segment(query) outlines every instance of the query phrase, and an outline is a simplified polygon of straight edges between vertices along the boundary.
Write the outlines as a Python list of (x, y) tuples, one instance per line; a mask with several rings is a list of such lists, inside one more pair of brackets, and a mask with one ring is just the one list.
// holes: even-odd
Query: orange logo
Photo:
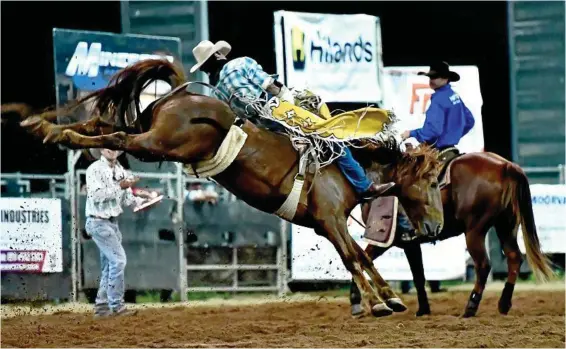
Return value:
[[(415, 104), (420, 103), (421, 105), (421, 114), (424, 114), (426, 111), (426, 106), (427, 106), (432, 94), (431, 90), (428, 84), (417, 83), (413, 83), (412, 88), (412, 92), (410, 110), (410, 114), (414, 114)], [(423, 90), (426, 92), (419, 92)]]

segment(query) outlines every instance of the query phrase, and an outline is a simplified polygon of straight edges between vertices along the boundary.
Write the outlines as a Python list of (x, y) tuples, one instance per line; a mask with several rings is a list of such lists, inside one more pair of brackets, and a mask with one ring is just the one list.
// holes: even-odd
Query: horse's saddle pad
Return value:
[(394, 240), (395, 235), (398, 209), (398, 198), (394, 196), (388, 196), (384, 197), (379, 197), (371, 202), (365, 231), (363, 236), (364, 240), (370, 244), (382, 247), (389, 247)]

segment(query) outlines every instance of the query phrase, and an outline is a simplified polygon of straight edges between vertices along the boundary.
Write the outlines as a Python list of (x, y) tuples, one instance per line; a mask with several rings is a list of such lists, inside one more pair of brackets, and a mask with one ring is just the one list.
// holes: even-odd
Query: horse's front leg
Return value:
[[(318, 235), (325, 236), (332, 243), (339, 254), (345, 267), (352, 275), (353, 280), (357, 285), (362, 295), (362, 300), (368, 303), (371, 314), (376, 317), (380, 317), (390, 315), (394, 312), (386, 304), (380, 301), (370, 284), (363, 274), (362, 266), (359, 260), (359, 256), (354, 249), (348, 248), (352, 245), (345, 239), (349, 239), (353, 240), (347, 232), (347, 224), (338, 222), (336, 219), (328, 219), (322, 222), (321, 227), (314, 230)], [(345, 234), (340, 233), (340, 229), (344, 229)]]
[(54, 124), (39, 116), (33, 116), (21, 122), (20, 125), (36, 136), (42, 138), (44, 143), (48, 143), (55, 144), (60, 143), (64, 140), (63, 132), (67, 130), (71, 130), (81, 135), (94, 136), (113, 133), (115, 130), (113, 125), (103, 120), (98, 116), (92, 118), (84, 122), (78, 122), (66, 125), (60, 125)]
[(418, 242), (413, 241), (406, 244), (404, 247), (405, 254), (409, 264), (413, 277), (414, 284), (417, 291), (419, 308), (416, 314), (417, 317), (431, 314), (428, 298), (425, 286), (425, 278), (424, 269), (421, 246)]
[(380, 298), (385, 301), (385, 304), (395, 312), (403, 312), (407, 310), (407, 306), (402, 301), (400, 297), (393, 291), (388, 283), (382, 277), (375, 267), (372, 260), (358, 244), (354, 242), (353, 244), (357, 254), (360, 258), (360, 260), (364, 269), (370, 277), (377, 292)]
[[(363, 309), (361, 305), (361, 296), (360, 291), (355, 282), (352, 279), (351, 285), (350, 292), (351, 314), (354, 316), (358, 316), (363, 314)], [(366, 248), (365, 252), (372, 261), (382, 255), (388, 249), (369, 244)]]

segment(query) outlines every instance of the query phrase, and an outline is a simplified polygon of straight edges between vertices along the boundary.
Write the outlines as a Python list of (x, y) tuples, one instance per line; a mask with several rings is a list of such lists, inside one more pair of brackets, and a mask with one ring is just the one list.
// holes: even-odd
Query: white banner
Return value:
[(343, 15), (276, 11), (274, 15), (275, 42), (277, 65), (277, 72), (284, 83), (289, 87), (308, 88), (328, 102), (353, 102), (374, 103), (382, 100), (380, 71), (382, 67), (381, 32), (379, 18), (363, 14)]
[[(416, 129), (423, 126), (426, 114), (433, 91), (429, 86), (429, 79), (425, 76), (418, 76), (417, 73), (421, 71), (428, 71), (429, 66), (415, 67), (386, 67), (383, 78), (384, 108), (393, 109), (399, 120), (396, 126), (399, 132)], [(461, 78), (459, 82), (451, 82), (451, 86), (459, 95), (471, 112), (475, 120), (475, 124), (468, 134), (462, 138), (457, 146), (461, 152), (479, 152), (484, 150), (484, 144), (482, 118), (481, 110), (483, 102), (480, 89), (478, 68), (474, 66), (451, 66), (451, 70), (457, 72)], [(419, 142), (412, 138), (407, 141), (416, 145)]]
[(0, 252), (1, 260), (0, 264), (2, 272), (20, 272), (41, 273), (62, 272), (62, 224), (61, 201), (57, 199), (33, 198), (0, 198), (0, 215), (2, 230), (0, 241)]
[[(532, 204), (538, 236), (541, 244), (541, 248), (544, 253), (566, 253), (566, 185), (533, 184), (530, 187), (532, 199)], [(523, 254), (526, 252), (523, 239), (522, 226), (518, 232), (518, 242), (520, 250)]]
[[(333, 245), (325, 238), (318, 236), (313, 230), (292, 224), (292, 280), (350, 280), (351, 276), (344, 266)], [(466, 260), (469, 256), (466, 249), (464, 234), (434, 244), (421, 244), (426, 280), (451, 280), (464, 278), (466, 270)], [(387, 280), (413, 280), (411, 271), (403, 250), (393, 247), (375, 260), (374, 264), (381, 275)], [(350, 234), (361, 247), (365, 248), (368, 244), (361, 238), (365, 230), (361, 226), (350, 218), (348, 223)], [(352, 212), (356, 219), (361, 220), (360, 206), (357, 206)]]

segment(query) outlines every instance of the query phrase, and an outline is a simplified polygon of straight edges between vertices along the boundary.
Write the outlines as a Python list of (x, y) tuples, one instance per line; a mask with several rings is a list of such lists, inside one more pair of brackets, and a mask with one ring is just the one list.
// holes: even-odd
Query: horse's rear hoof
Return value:
[(374, 317), (379, 317), (388, 316), (392, 314), (393, 310), (383, 303), (381, 303), (373, 306), (371, 312)]
[(416, 317), (420, 317), (426, 315), (431, 315), (431, 313), (430, 309), (420, 309), (415, 313)]
[(500, 301), (498, 304), (498, 310), (501, 315), (507, 315), (510, 310), (512, 306), (512, 304), (511, 303), (503, 302)]
[(364, 310), (361, 304), (352, 304), (351, 307), (351, 315), (355, 317), (359, 317), (363, 315), (364, 314)]
[(408, 308), (405, 306), (400, 298), (391, 298), (387, 300), (386, 301), (386, 305), (390, 308), (395, 312), (403, 312), (407, 310)]
[(466, 309), (464, 314), (462, 316), (463, 318), (467, 318), (474, 317), (476, 315), (477, 311), (477, 309)]

